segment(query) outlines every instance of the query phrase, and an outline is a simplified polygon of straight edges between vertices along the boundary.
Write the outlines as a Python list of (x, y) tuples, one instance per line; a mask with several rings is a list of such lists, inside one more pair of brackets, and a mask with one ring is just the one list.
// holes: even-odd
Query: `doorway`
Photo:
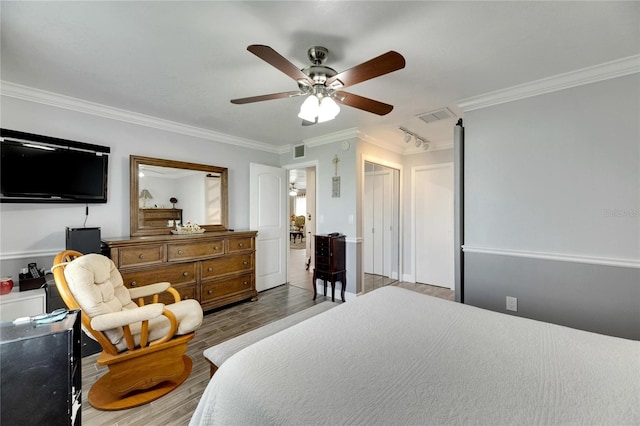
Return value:
[(400, 170), (370, 161), (364, 160), (363, 224), (363, 267), (364, 271), (363, 292), (367, 292), (393, 283), (399, 280), (400, 274), (400, 234), (399, 230), (400, 192)]
[(316, 201), (315, 190), (315, 166), (302, 167), (298, 166), (288, 170), (289, 189), (289, 213), (288, 217), (289, 231), (288, 270), (288, 281), (290, 285), (303, 288), (312, 291), (313, 257), (313, 237), (316, 233), (315, 220)]

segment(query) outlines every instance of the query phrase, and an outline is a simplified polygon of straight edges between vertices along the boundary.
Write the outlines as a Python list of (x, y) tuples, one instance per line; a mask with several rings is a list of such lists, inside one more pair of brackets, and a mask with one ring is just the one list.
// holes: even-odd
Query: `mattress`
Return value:
[(211, 379), (191, 419), (190, 425), (271, 425), (354, 424), (371, 425), (464, 424), (482, 425), (525, 424), (587, 424), (640, 425), (640, 342), (592, 333), (490, 311), (440, 299), (396, 287), (385, 287), (366, 294), (279, 332), (240, 351), (228, 359)]

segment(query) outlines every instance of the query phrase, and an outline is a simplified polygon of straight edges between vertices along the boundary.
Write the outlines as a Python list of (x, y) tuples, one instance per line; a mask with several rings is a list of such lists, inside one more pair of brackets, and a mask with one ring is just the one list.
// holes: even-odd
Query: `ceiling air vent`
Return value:
[(306, 145), (302, 144), (293, 147), (293, 157), (294, 159), (303, 158), (305, 157), (305, 146)]
[(456, 116), (451, 110), (445, 107), (441, 109), (429, 112), (418, 116), (418, 118), (422, 120), (426, 123), (430, 123), (451, 118), (455, 118)]

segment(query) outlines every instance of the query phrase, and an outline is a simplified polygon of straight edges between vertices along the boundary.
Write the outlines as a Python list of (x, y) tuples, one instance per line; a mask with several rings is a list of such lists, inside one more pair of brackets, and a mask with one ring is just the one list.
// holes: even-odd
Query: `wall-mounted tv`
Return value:
[(108, 155), (111, 148), (102, 146), (5, 129), (0, 129), (0, 202), (29, 203), (106, 203), (108, 182)]

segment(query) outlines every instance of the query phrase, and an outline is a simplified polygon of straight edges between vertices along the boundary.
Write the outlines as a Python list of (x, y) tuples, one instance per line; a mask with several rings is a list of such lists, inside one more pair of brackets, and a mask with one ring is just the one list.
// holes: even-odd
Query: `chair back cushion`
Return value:
[[(64, 274), (70, 290), (82, 310), (91, 318), (97, 315), (121, 311), (127, 309), (134, 309), (138, 307), (131, 299), (129, 292), (124, 285), (122, 277), (112, 260), (100, 254), (87, 254), (74, 260), (65, 267)], [(122, 328), (118, 327), (104, 333), (114, 345), (118, 346), (124, 335)]]

